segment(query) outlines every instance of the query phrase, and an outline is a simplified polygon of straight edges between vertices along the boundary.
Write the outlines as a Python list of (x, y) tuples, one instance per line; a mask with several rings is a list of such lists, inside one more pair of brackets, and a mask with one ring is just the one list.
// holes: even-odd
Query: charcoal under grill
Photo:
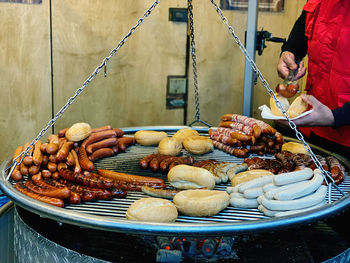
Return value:
[[(341, 160), (346, 167), (346, 175), (343, 183), (339, 187), (347, 194), (343, 197), (338, 190), (332, 187), (331, 194), (331, 204), (326, 207), (303, 213), (296, 216), (277, 218), (272, 218), (265, 216), (257, 209), (249, 209), (235, 208), (230, 206), (213, 217), (192, 217), (180, 215), (175, 223), (155, 223), (131, 221), (125, 219), (125, 214), (129, 206), (136, 200), (148, 196), (140, 192), (128, 192), (127, 198), (115, 198), (111, 200), (102, 200), (73, 205), (69, 204), (62, 208), (58, 208), (32, 199), (16, 191), (13, 186), (14, 182), (6, 181), (5, 168), (9, 162), (2, 163), (0, 186), (4, 193), (8, 196), (18, 205), (32, 212), (57, 221), (96, 229), (134, 234), (173, 236), (218, 236), (231, 235), (235, 233), (244, 233), (284, 228), (313, 222), (340, 213), (350, 205), (350, 179), (348, 175), (349, 165), (345, 160)], [(94, 163), (97, 169), (107, 169), (126, 173), (159, 177), (166, 180), (166, 174), (160, 173), (155, 173), (150, 170), (144, 170), (139, 167), (139, 160), (148, 155), (157, 152), (157, 147), (134, 145), (127, 148), (126, 153), (120, 153), (112, 157), (102, 159)], [(216, 149), (213, 152), (199, 156), (194, 156), (195, 161), (210, 159), (238, 163), (243, 160)], [(160, 130), (165, 131), (170, 135), (182, 127), (177, 126), (157, 127), (124, 128), (125, 135), (132, 134), (139, 129)], [(313, 151), (323, 155), (333, 155), (323, 149), (311, 145)], [(215, 190), (225, 191), (229, 183), (215, 186)], [(203, 135), (207, 134), (208, 129), (204, 128), (196, 129)], [(182, 155), (190, 155), (184, 149)], [(274, 158), (270, 154), (264, 158)], [(285, 140), (294, 140), (289, 137)]]

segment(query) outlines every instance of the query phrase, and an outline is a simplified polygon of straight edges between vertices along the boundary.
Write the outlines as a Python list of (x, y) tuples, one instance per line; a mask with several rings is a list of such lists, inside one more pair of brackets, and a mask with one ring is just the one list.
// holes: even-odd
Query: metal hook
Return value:
[(198, 122), (203, 124), (210, 128), (211, 127), (213, 126), (199, 119), (198, 119), (196, 120), (195, 120), (188, 125), (191, 127), (192, 127), (192, 125)]

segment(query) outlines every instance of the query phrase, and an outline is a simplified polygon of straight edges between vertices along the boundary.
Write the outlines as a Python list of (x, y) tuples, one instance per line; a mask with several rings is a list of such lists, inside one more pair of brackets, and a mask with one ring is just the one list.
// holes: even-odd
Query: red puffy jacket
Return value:
[[(302, 9), (306, 12), (305, 33), (308, 39), (308, 74), (306, 87), (307, 93), (313, 95), (320, 101), (332, 110), (339, 107), (342, 107), (345, 102), (350, 101), (350, 0), (309, 0)], [(350, 126), (346, 125), (336, 129), (331, 127), (323, 127), (301, 128), (300, 130), (308, 136), (311, 130), (319, 136), (346, 146), (350, 147)]]

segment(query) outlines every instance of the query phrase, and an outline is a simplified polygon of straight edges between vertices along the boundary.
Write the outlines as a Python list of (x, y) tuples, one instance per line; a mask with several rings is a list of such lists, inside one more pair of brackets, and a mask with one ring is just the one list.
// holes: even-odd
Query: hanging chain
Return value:
[[(5, 171), (12, 167), (6, 179), (8, 180), (12, 173), (15, 167), (20, 164), (28, 153), (34, 146), (41, 137), (46, 133), (48, 129), (54, 125), (56, 121), (67, 109), (76, 99), (82, 92), (91, 82), (100, 71), (104, 68), (104, 75), (107, 76), (107, 64), (111, 58), (111, 57), (115, 55), (118, 51), (125, 43), (129, 38), (143, 22), (151, 13), (158, 4), (159, 4), (160, 0), (156, 0), (147, 10), (143, 15), (137, 22), (129, 31), (118, 44), (115, 48), (111, 50), (109, 56), (105, 58), (102, 62), (94, 71), (82, 85), (81, 87), (77, 89), (74, 95), (68, 99), (67, 103), (57, 112), (53, 119), (50, 120), (45, 128), (42, 129), (36, 137), (32, 141), (25, 150), (21, 152), (18, 156), (14, 158), (10, 166), (5, 169)], [(21, 158), (19, 162), (16, 161), (20, 156)]]
[(290, 128), (295, 132), (297, 139), (301, 141), (304, 147), (310, 154), (311, 158), (317, 167), (321, 172), (325, 182), (328, 186), (328, 182), (327, 177), (331, 181), (336, 189), (343, 195), (345, 194), (335, 183), (329, 171), (325, 171), (320, 162), (316, 156), (313, 152), (311, 148), (304, 139), (303, 135), (299, 132), (297, 128), (295, 123), (290, 119), (288, 113), (284, 109), (280, 101), (276, 97), (274, 92), (269, 86), (268, 82), (264, 78), (261, 72), (253, 60), (250, 56), (238, 37), (235, 33), (233, 28), (229, 24), (228, 19), (223, 15), (222, 11), (215, 2), (214, 0), (209, 0), (213, 5), (217, 12), (221, 18), (222, 22), (226, 25), (229, 31), (232, 35), (235, 41), (238, 45), (240, 49), (243, 53), (246, 59), (250, 64), (252, 68), (255, 73), (259, 78), (264, 86), (267, 90), (269, 94), (274, 100), (279, 109), (281, 110), (283, 115), (288, 121)]
[(196, 62), (195, 45), (194, 33), (193, 16), (193, 11), (192, 0), (188, 0), (188, 14), (190, 22), (189, 24), (190, 26), (190, 47), (192, 60), (193, 76), (194, 85), (195, 97), (195, 108), (196, 106), (195, 120), (191, 123), (188, 125), (191, 126), (197, 122), (203, 123), (205, 125), (209, 127), (211, 127), (211, 125), (205, 122), (200, 119), (199, 98), (198, 86), (197, 73), (197, 66)]

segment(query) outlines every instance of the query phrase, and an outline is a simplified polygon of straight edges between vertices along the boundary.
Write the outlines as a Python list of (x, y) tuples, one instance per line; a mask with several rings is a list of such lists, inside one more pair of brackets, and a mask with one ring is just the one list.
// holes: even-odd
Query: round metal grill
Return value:
[[(331, 192), (331, 204), (324, 208), (318, 209), (291, 217), (277, 218), (271, 218), (264, 215), (257, 209), (249, 209), (235, 208), (230, 206), (213, 217), (192, 217), (180, 215), (175, 223), (156, 223), (129, 221), (125, 219), (125, 214), (129, 206), (136, 200), (148, 196), (140, 192), (128, 192), (127, 198), (115, 198), (111, 200), (102, 200), (82, 203), (77, 205), (68, 204), (63, 208), (54, 207), (30, 198), (16, 191), (13, 187), (13, 182), (5, 180), (6, 176), (5, 169), (7, 162), (2, 164), (0, 180), (0, 186), (4, 193), (10, 197), (16, 204), (42, 216), (63, 222), (81, 226), (111, 231), (140, 234), (169, 235), (178, 235), (182, 234), (188, 236), (228, 235), (234, 233), (241, 232), (264, 231), (309, 223), (337, 214), (349, 206), (350, 202), (350, 179), (348, 175), (349, 166), (345, 163), (347, 171), (344, 182), (339, 186), (347, 195), (343, 197), (334, 187)], [(95, 162), (95, 169), (102, 168), (126, 173), (163, 178), (166, 182), (166, 174), (160, 173), (155, 173), (150, 170), (144, 170), (139, 167), (139, 160), (148, 155), (157, 152), (157, 147), (135, 145), (128, 148), (125, 153), (120, 153), (112, 157), (106, 158)], [(212, 153), (194, 157), (196, 161), (211, 159), (236, 163), (240, 163), (244, 160), (215, 149)], [(149, 127), (127, 128), (123, 129), (127, 136), (141, 129), (164, 130), (170, 135), (181, 127)], [(225, 191), (229, 183), (215, 186), (215, 190)], [(317, 151), (325, 156), (331, 153), (317, 147)], [(197, 130), (207, 135), (207, 128)], [(185, 156), (190, 154), (184, 150), (180, 153)], [(266, 154), (265, 158), (275, 158)]]

